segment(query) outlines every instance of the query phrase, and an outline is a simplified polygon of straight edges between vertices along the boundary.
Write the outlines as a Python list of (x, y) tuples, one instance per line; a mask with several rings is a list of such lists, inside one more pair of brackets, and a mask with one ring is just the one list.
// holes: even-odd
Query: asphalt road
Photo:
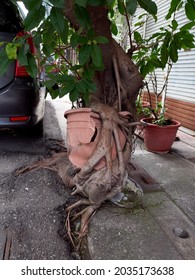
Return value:
[[(14, 260), (35, 260), (33, 259), (49, 260), (72, 259), (72, 257), (68, 243), (64, 237), (65, 231), (64, 226), (65, 212), (64, 210), (70, 194), (66, 189), (54, 171), (46, 169), (40, 169), (17, 175), (18, 169), (32, 164), (36, 161), (49, 156), (51, 150), (58, 149), (58, 141), (63, 141), (63, 137), (56, 117), (54, 108), (49, 100), (47, 101), (45, 115), (43, 123), (44, 127), (43, 132), (37, 131), (0, 130), (0, 252), (1, 258), (8, 258)], [(7, 235), (7, 243), (3, 238)], [(7, 255), (5, 256), (5, 250)]]

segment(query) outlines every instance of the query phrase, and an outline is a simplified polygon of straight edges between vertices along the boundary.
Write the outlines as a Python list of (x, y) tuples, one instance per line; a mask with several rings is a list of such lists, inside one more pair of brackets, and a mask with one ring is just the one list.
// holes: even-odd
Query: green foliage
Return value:
[[(154, 34), (149, 38), (143, 38), (142, 33), (138, 30), (145, 23), (146, 15), (151, 14), (156, 21), (157, 11), (157, 7), (155, 1), (149, 0), (74, 0), (74, 11), (79, 27), (75, 31), (70, 24), (64, 14), (64, 0), (22, 0), (28, 11), (29, 11), (24, 22), (26, 31), (30, 31), (33, 36), (33, 40), (37, 50), (36, 54), (31, 54), (28, 42), (29, 34), (26, 34), (22, 37), (14, 38), (13, 42), (4, 42), (0, 43), (0, 61), (1, 65), (0, 74), (3, 75), (5, 73), (10, 61), (18, 59), (21, 65), (24, 65), (29, 73), (35, 78), (38, 74), (37, 61), (39, 61), (39, 69), (44, 68), (47, 76), (46, 83), (52, 98), (61, 97), (68, 93), (72, 102), (81, 97), (88, 103), (89, 94), (96, 91), (96, 86), (93, 80), (95, 72), (104, 70), (101, 45), (108, 43), (108, 39), (102, 36), (98, 36), (94, 33), (92, 24), (88, 10), (88, 6), (106, 6), (110, 18), (110, 26), (112, 34), (116, 35), (121, 33), (117, 24), (117, 18), (119, 14), (127, 18), (134, 15), (138, 8), (142, 8), (143, 12), (135, 26), (130, 28), (130, 32), (132, 37), (132, 57), (137, 64), (141, 73), (144, 78), (158, 68), (164, 69), (168, 64), (177, 62), (178, 58), (178, 51), (182, 49), (189, 49), (194, 47), (194, 38), (190, 31), (195, 25), (195, 5), (193, 0), (172, 0), (166, 18), (169, 22), (166, 27), (161, 28), (158, 32)], [(189, 20), (188, 23), (179, 28), (178, 23), (173, 16), (183, 5), (186, 15)], [(66, 55), (69, 49), (73, 50), (77, 54), (74, 62)]]

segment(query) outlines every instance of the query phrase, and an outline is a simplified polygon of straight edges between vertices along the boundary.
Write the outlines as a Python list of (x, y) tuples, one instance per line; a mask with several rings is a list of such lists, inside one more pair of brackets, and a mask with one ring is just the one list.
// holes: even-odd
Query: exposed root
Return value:
[[(132, 140), (134, 127), (137, 123), (131, 123), (127, 118), (120, 115), (111, 107), (101, 104), (101, 108), (97, 102), (96, 102), (93, 108), (95, 112), (100, 114), (102, 121), (102, 126), (100, 134), (100, 137), (95, 150), (91, 156), (80, 170), (75, 175), (70, 182), (76, 187), (71, 195), (80, 195), (83, 197), (75, 203), (67, 207), (69, 221), (65, 224), (68, 226), (67, 231), (71, 237), (76, 235), (78, 233), (71, 233), (70, 224), (80, 218), (80, 229), (77, 238), (78, 243), (76, 247), (78, 249), (82, 239), (87, 234), (89, 222), (91, 218), (105, 200), (112, 199), (117, 194), (121, 192), (130, 183), (126, 169), (132, 150)], [(125, 147), (122, 147), (119, 134), (121, 131), (125, 131), (126, 141)], [(106, 165), (99, 170), (95, 170), (95, 167), (101, 159), (105, 159)], [(112, 147), (114, 144), (116, 148), (116, 159), (112, 160)], [(135, 190), (129, 189), (132, 193)], [(77, 212), (77, 211), (81, 207), (83, 208)]]
[(15, 175), (18, 176), (22, 174), (33, 170), (37, 170), (41, 168), (49, 169), (57, 172), (58, 171), (56, 167), (55, 168), (55, 164), (57, 161), (65, 156), (66, 156), (66, 152), (62, 152), (60, 153), (54, 153), (53, 152), (52, 157), (46, 159), (42, 158), (34, 163), (30, 165), (20, 168), (17, 171), (16, 169)]

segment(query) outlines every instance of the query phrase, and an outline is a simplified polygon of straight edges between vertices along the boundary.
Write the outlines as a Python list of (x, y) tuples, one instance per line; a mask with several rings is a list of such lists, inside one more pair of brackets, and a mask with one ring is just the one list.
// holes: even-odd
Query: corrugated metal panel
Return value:
[(171, 0), (164, 0), (166, 1), (159, 0), (154, 1), (156, 2), (158, 9), (158, 13), (157, 18), (158, 16), (158, 21), (155, 22), (154, 18), (151, 15), (149, 18), (147, 22), (146, 29), (146, 38), (148, 38), (153, 34), (159, 31), (159, 28), (163, 27), (165, 24), (166, 23), (165, 16), (168, 10), (169, 5), (170, 1)]
[(181, 100), (195, 102), (195, 50), (191, 50), (187, 51), (180, 51), (179, 54), (179, 58), (177, 63), (173, 65), (172, 71), (170, 74), (167, 91), (167, 96), (170, 97)]
[[(191, 50), (185, 51), (183, 50), (179, 51), (179, 58), (176, 64), (174, 64), (169, 78), (167, 90), (167, 96), (178, 100), (182, 100), (186, 101), (195, 102), (195, 50), (193, 49)], [(176, 19), (179, 24), (179, 26), (186, 24), (188, 21), (185, 14), (184, 9), (181, 9), (176, 15)], [(195, 36), (195, 29), (192, 30)]]

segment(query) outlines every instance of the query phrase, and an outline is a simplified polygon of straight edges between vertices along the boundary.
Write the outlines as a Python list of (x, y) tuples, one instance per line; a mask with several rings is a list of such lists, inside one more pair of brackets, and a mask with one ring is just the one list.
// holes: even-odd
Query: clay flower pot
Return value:
[(177, 133), (178, 127), (179, 129), (180, 124), (178, 121), (172, 120), (172, 124), (163, 126), (156, 125), (151, 123), (153, 119), (151, 118), (144, 118), (140, 120), (142, 121), (140, 122), (145, 123), (148, 125), (144, 127), (144, 133), (143, 138), (144, 136), (144, 142), (147, 149), (149, 151), (157, 153), (165, 153), (169, 152), (174, 141)]
[[(69, 159), (75, 167), (81, 168), (84, 165), (96, 148), (98, 142), (100, 137), (101, 125), (101, 120), (99, 114), (92, 112), (91, 108), (80, 108), (76, 109), (67, 110), (64, 115), (67, 120), (67, 132), (66, 145)], [(120, 129), (119, 131), (119, 135), (122, 148), (124, 148), (126, 141), (126, 137)], [(101, 159), (94, 169), (99, 169), (105, 166), (105, 159)], [(113, 140), (112, 157), (113, 161), (117, 156), (115, 144)], [(121, 114), (125, 115), (129, 115), (129, 112), (122, 112)]]

